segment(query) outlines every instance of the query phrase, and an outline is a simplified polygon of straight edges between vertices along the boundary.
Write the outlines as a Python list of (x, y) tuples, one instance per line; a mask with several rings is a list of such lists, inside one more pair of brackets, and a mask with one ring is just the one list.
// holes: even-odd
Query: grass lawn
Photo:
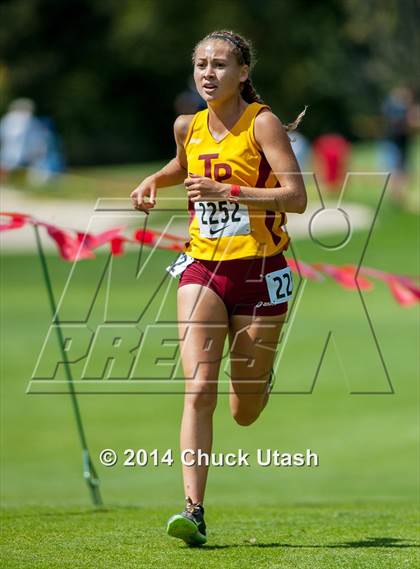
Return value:
[[(202, 550), (189, 549), (164, 534), (166, 518), (184, 506), (179, 460), (172, 466), (123, 467), (121, 461), (111, 469), (97, 464), (100, 449), (113, 448), (121, 457), (125, 448), (178, 451), (178, 433), (183, 401), (180, 393), (79, 395), (79, 400), (92, 456), (100, 476), (105, 510), (92, 509), (81, 471), (81, 455), (69, 396), (25, 393), (51, 321), (49, 309), (38, 258), (31, 255), (4, 255), (2, 262), (1, 409), (2, 462), (1, 473), (3, 567), (234, 567), (410, 569), (418, 566), (418, 509), (418, 308), (400, 308), (382, 282), (362, 295), (395, 393), (368, 394), (368, 387), (387, 387), (383, 368), (373, 347), (358, 294), (343, 290), (332, 281), (307, 286), (276, 380), (274, 392), (263, 415), (250, 428), (237, 426), (230, 416), (224, 374), (220, 375), (221, 392), (214, 422), (214, 452), (229, 452), (241, 448), (254, 455), (258, 448), (297, 452), (310, 448), (319, 454), (320, 464), (315, 468), (260, 467), (211, 469), (205, 505), (210, 540)], [(418, 272), (415, 260), (419, 221), (413, 213), (399, 211), (384, 202), (366, 251), (364, 265), (409, 275)], [(127, 320), (147, 305), (174, 254), (167, 251), (157, 251), (141, 279), (134, 279), (137, 254), (128, 248), (127, 254), (113, 260), (111, 308), (115, 319)], [(81, 262), (63, 306), (62, 318), (83, 320), (107, 258), (105, 251), (92, 260)], [(293, 240), (293, 252), (304, 261), (357, 262), (367, 238), (367, 230), (354, 233), (345, 248), (332, 252), (305, 240)], [(165, 281), (139, 324), (139, 330), (159, 317), (162, 321), (175, 321), (175, 281)], [(304, 395), (279, 393), (281, 387), (305, 389), (313, 376), (314, 355), (330, 330), (333, 335), (312, 393)], [(48, 258), (55, 293), (59, 297), (72, 266), (51, 254)], [(102, 321), (105, 295), (102, 287), (87, 322), (93, 328)], [(375, 199), (359, 182), (350, 198), (375, 207)], [(363, 395), (351, 395), (353, 382), (366, 388)], [(96, 361), (106, 361), (106, 347), (98, 346)], [(79, 377), (84, 360), (71, 364), (75, 376)], [(344, 361), (349, 377), (344, 376), (339, 361)], [(119, 170), (111, 170), (108, 177), (117, 179)], [(159, 348), (150, 344), (150, 353)]]
[(202, 548), (189, 548), (182, 543), (165, 537), (163, 520), (172, 512), (164, 505), (158, 508), (130, 508), (112, 507), (102, 511), (94, 511), (84, 508), (22, 508), (16, 511), (6, 511), (2, 522), (8, 541), (3, 550), (5, 568), (57, 568), (68, 567), (88, 569), (105, 568), (196, 567), (201, 569), (227, 567), (244, 567), (290, 569), (319, 567), (325, 569), (348, 568), (391, 569), (414, 568), (418, 566), (419, 554), (416, 527), (417, 516), (414, 509), (400, 504), (387, 502), (379, 504), (302, 504), (278, 507), (256, 507), (251, 503), (246, 507), (214, 508), (208, 516), (210, 543)]

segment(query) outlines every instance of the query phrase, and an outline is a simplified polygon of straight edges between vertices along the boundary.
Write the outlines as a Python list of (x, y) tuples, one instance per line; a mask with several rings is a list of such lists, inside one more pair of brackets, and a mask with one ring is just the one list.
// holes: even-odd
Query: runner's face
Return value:
[(223, 40), (209, 40), (199, 45), (196, 51), (194, 67), (194, 77), (197, 89), (202, 98), (207, 102), (216, 101), (223, 101), (233, 96), (239, 92), (239, 84), (248, 78), (248, 66), (244, 65), (239, 65), (229, 43)]

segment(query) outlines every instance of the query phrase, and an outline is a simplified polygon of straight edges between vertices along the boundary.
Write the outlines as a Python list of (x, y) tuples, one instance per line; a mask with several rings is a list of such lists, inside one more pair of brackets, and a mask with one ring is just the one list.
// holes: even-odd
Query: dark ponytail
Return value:
[(257, 102), (259, 103), (263, 103), (263, 101), (259, 94), (256, 91), (250, 77), (242, 84), (241, 95), (244, 100), (249, 103)]

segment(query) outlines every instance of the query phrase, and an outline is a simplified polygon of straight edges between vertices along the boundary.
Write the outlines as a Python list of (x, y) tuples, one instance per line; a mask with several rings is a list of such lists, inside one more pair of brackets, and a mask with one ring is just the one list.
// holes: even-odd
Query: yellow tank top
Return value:
[[(287, 221), (285, 213), (266, 210), (227, 201), (215, 202), (194, 202), (188, 201), (189, 218), (189, 232), (190, 238), (183, 250), (192, 257), (205, 260), (228, 260), (246, 257), (272, 256), (288, 248), (289, 237), (282, 227)], [(254, 122), (257, 115), (266, 105), (254, 102), (247, 107), (238, 121), (222, 140), (216, 141), (210, 133), (208, 126), (208, 109), (196, 113), (192, 120), (184, 143), (188, 164), (188, 172), (208, 177), (217, 181), (251, 187), (275, 187), (279, 184), (254, 136)]]

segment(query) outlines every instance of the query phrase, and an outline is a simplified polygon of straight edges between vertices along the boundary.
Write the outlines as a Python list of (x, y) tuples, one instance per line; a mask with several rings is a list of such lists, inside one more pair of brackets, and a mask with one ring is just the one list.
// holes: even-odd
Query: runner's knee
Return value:
[(186, 391), (188, 391), (185, 396), (185, 404), (197, 411), (212, 413), (215, 411), (217, 404), (217, 384), (212, 385), (205, 381), (198, 381), (196, 380), (186, 384)]

